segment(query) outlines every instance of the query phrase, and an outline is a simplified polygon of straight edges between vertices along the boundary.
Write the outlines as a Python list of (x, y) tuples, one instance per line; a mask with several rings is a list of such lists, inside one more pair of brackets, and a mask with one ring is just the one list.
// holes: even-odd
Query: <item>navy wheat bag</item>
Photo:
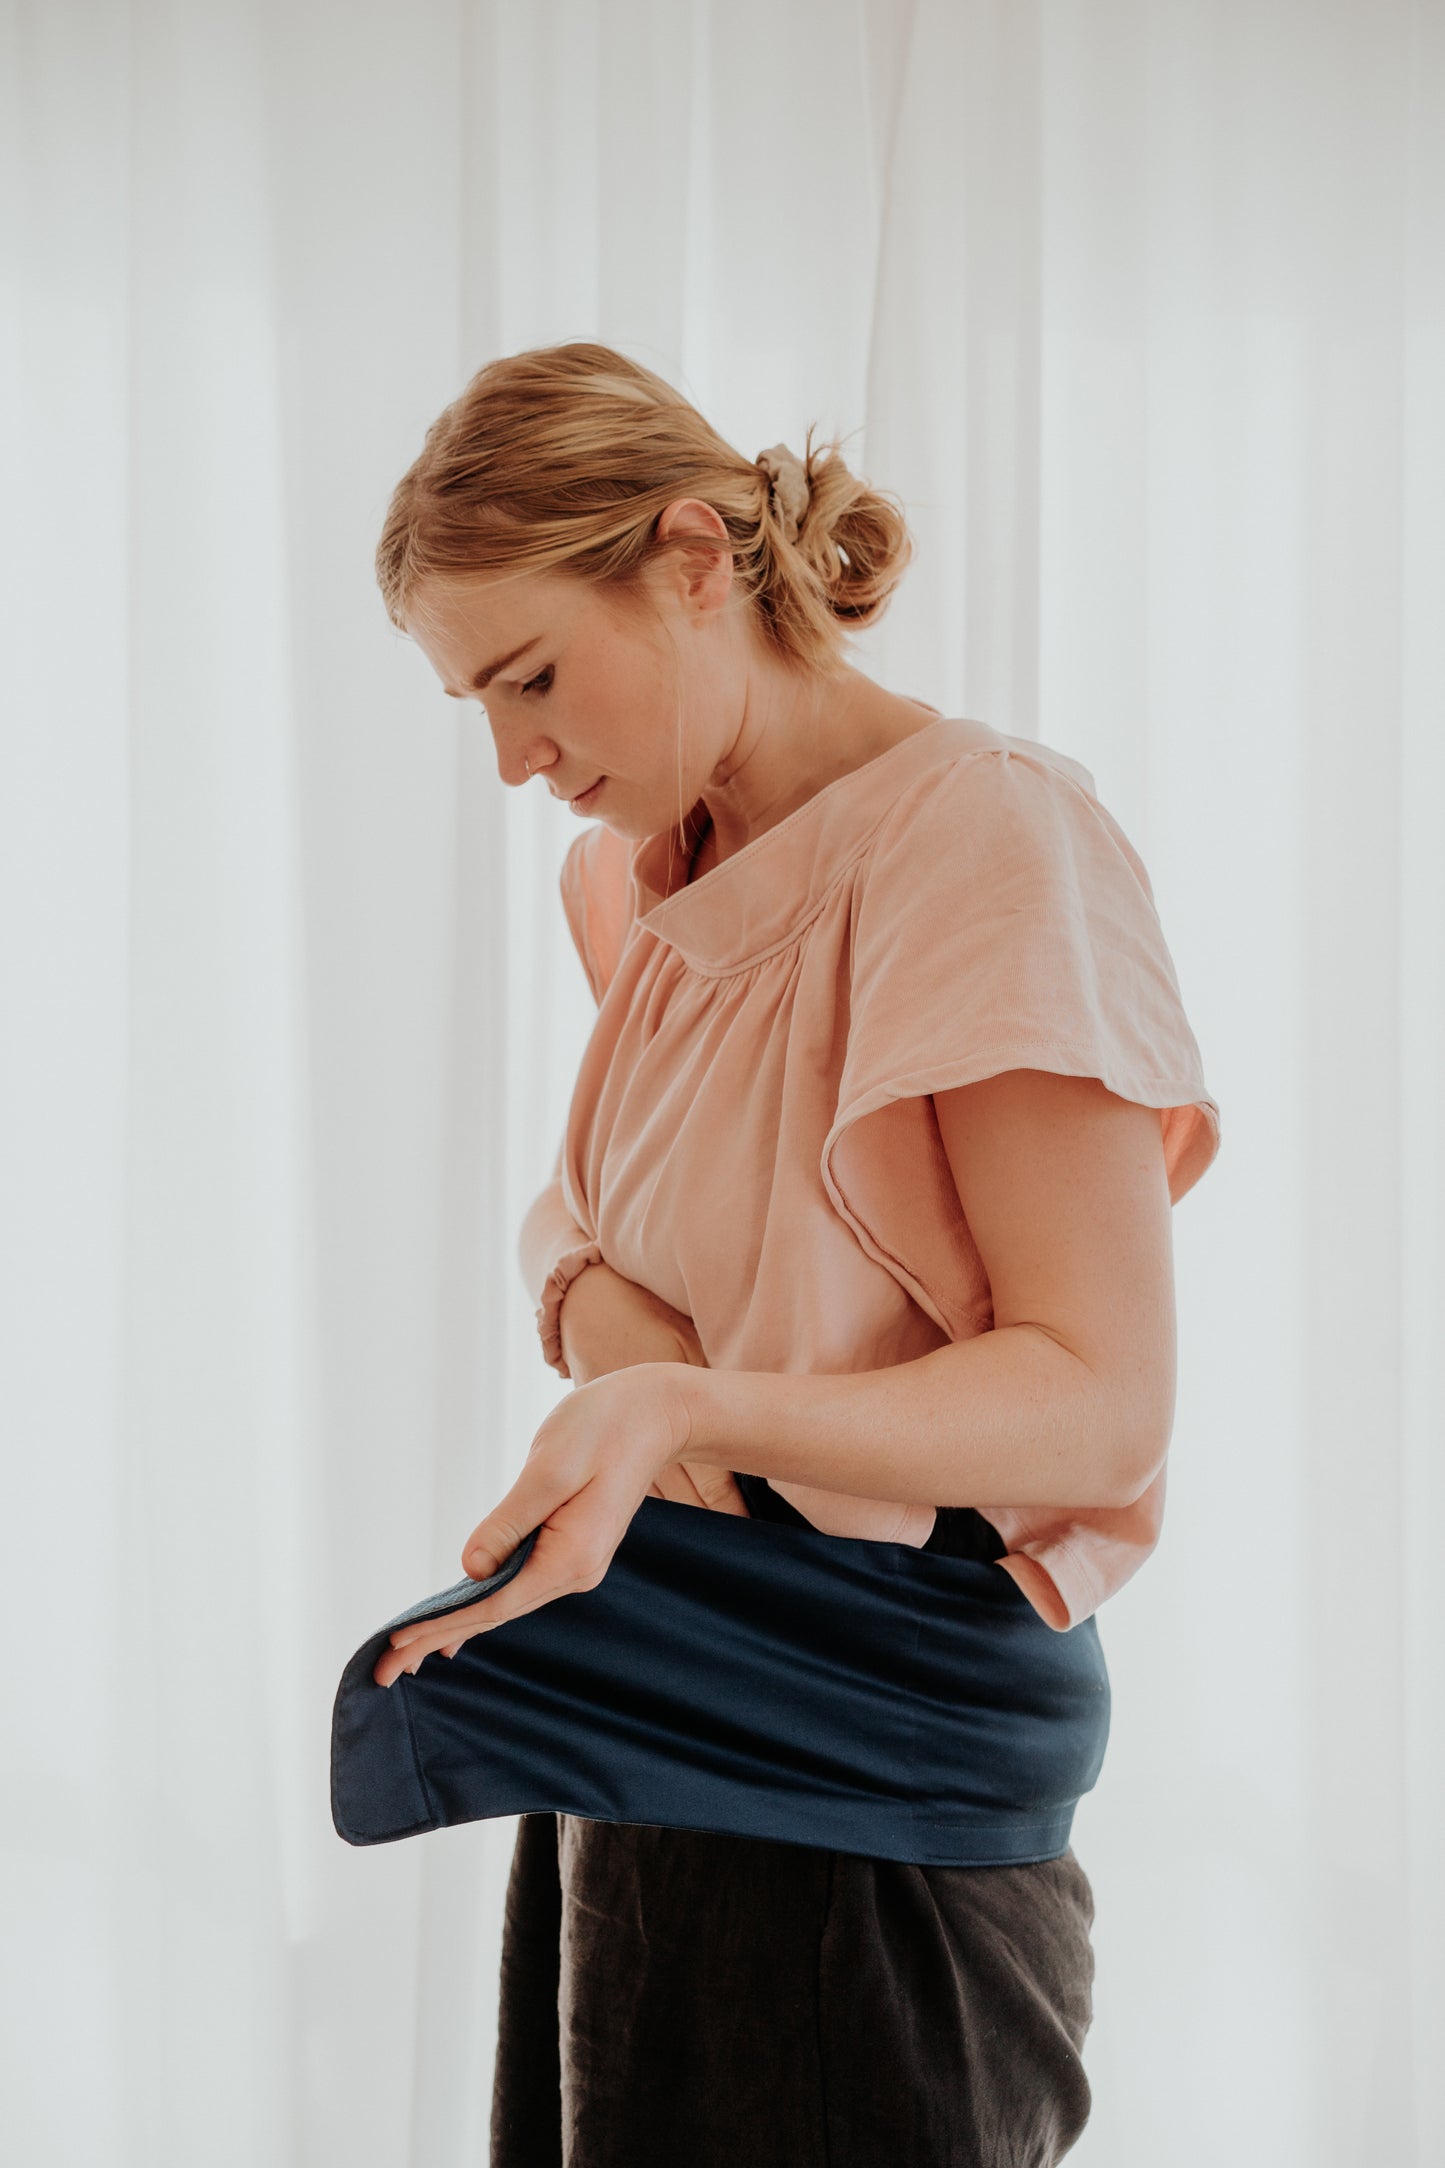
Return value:
[(556, 1810), (589, 1819), (753, 1836), (919, 1864), (988, 1865), (1053, 1859), (1067, 1849), (1075, 1806), (1100, 1773), (1109, 1728), (1110, 1684), (1093, 1617), (1060, 1634), (1042, 1620), (1008, 1573), (992, 1563), (644, 1498), (598, 1587), (557, 1598), (380, 1687), (371, 1676), (395, 1626), (462, 1608), (510, 1581), (533, 1551), (535, 1530), (490, 1578), (465, 1579), (405, 1610), (368, 1638), (346, 1666), (334, 1703), (331, 1750), (332, 1813), (338, 1834), (356, 1846), (386, 1842), (466, 1821)]

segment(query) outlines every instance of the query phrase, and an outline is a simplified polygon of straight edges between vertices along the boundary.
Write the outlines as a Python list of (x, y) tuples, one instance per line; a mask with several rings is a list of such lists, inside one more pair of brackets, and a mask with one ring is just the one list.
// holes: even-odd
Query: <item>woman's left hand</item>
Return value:
[(426, 1656), (439, 1650), (451, 1657), (466, 1640), (564, 1595), (597, 1588), (644, 1497), (659, 1494), (664, 1475), (685, 1453), (692, 1422), (683, 1384), (697, 1382), (688, 1364), (647, 1362), (616, 1370), (575, 1387), (546, 1417), (534, 1437), (524, 1468), (511, 1488), (468, 1538), (462, 1553), (463, 1570), (479, 1581), (496, 1572), (533, 1528), (538, 1536), (525, 1566), (506, 1585), (474, 1605), (397, 1627), (372, 1674), (378, 1684), (389, 1687), (404, 1670), (415, 1673)]

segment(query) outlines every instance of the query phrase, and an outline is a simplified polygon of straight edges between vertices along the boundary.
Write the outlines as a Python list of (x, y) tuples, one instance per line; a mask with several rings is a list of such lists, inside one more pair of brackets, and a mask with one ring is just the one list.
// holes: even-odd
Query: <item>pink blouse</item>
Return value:
[[(603, 1259), (692, 1318), (710, 1367), (816, 1373), (884, 1368), (992, 1328), (991, 1292), (941, 1141), (931, 1095), (1015, 1067), (1097, 1077), (1116, 1095), (1157, 1109), (1171, 1202), (1178, 1202), (1215, 1159), (1221, 1132), (1143, 864), (1077, 761), (1045, 745), (925, 709), (937, 718), (817, 794), (689, 885), (686, 848), (677, 830), (633, 842), (596, 823), (574, 840), (561, 871), (562, 902), (599, 1009), (575, 1084), (557, 1179), (529, 1216), (529, 1268), (545, 1359), (565, 1378), (557, 1319), (564, 1288), (588, 1262)], [(1089, 1616), (1136, 1571), (1158, 1542), (1166, 1487), (1163, 1467), (1139, 1499), (1121, 1508), (975, 1503), (1009, 1546), (1000, 1561), (1047, 1622), (1061, 1632)]]

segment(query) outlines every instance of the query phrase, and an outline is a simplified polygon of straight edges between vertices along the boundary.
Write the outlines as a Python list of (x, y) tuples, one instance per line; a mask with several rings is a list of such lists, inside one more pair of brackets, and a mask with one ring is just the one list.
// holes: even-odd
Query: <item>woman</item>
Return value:
[[(598, 1007), (554, 1179), (529, 1212), (520, 1243), (545, 1358), (576, 1387), (540, 1427), (520, 1477), (464, 1547), (464, 1570), (484, 1578), (537, 1528), (525, 1569), (481, 1604), (393, 1632), (378, 1682), (559, 1595), (598, 1585), (643, 1496), (808, 1523), (835, 1534), (994, 1559), (1053, 1628), (1068, 1632), (1129, 1577), (1158, 1540), (1175, 1383), (1170, 1209), (1214, 1159), (1220, 1130), (1141, 861), (1068, 756), (886, 691), (842, 659), (846, 630), (879, 618), (911, 555), (901, 512), (831, 454), (741, 456), (667, 383), (609, 348), (582, 342), (492, 362), (440, 418), (395, 494), (377, 556), (386, 607), (458, 699), (483, 695), (504, 782), (536, 777), (589, 821), (563, 865), (562, 901)], [(1056, 2162), (1083, 2130), (1091, 2100), (1080, 2052), (1092, 2015), (1091, 1887), (1074, 1854), (955, 1868), (562, 1814), (521, 1816), (507, 1898), (492, 2126), (492, 2168), (935, 2164)]]

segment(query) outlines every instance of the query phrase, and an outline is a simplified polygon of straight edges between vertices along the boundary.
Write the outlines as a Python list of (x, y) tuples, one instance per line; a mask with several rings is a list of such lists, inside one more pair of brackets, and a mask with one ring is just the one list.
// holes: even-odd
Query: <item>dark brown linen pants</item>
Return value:
[(1050, 2168), (1079, 2138), (1092, 2103), (1080, 2052), (1093, 2015), (1092, 1889), (1071, 1848), (1051, 1862), (980, 1867), (920, 1866), (766, 1840), (538, 1813), (520, 1817), (505, 1907), (497, 2051), (491, 2117), (491, 2168)]

